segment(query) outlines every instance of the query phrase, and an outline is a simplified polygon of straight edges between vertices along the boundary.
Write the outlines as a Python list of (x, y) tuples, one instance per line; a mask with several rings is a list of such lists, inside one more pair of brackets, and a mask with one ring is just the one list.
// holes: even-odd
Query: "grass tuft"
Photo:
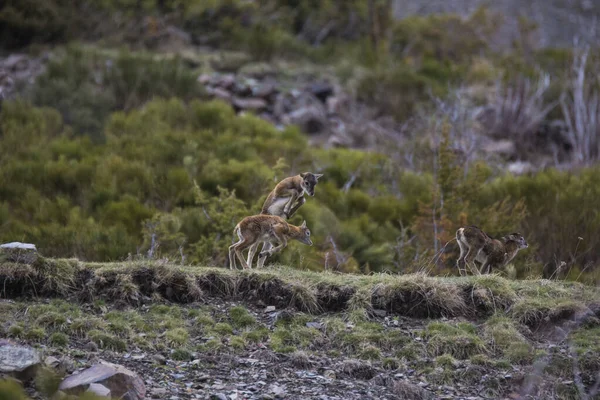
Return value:
[(69, 337), (65, 334), (61, 332), (55, 332), (50, 336), (49, 341), (50, 344), (57, 347), (66, 347), (69, 343)]
[(464, 326), (456, 325), (440, 322), (433, 322), (428, 325), (425, 333), (428, 339), (426, 347), (430, 356), (435, 357), (445, 354), (448, 354), (458, 359), (466, 359), (476, 354), (482, 353), (486, 352), (486, 348), (482, 339), (472, 332), (470, 324)]
[(98, 347), (115, 351), (119, 352), (123, 352), (127, 350), (127, 345), (125, 341), (114, 336), (97, 330), (93, 330), (87, 333), (88, 339), (95, 343)]
[(171, 355), (172, 359), (178, 361), (189, 361), (193, 358), (191, 352), (188, 350), (184, 348), (178, 348), (173, 351)]
[(243, 306), (238, 306), (230, 308), (229, 313), (232, 323), (235, 328), (245, 328), (254, 325), (256, 321), (255, 317), (250, 314)]
[(189, 339), (189, 332), (184, 328), (175, 328), (165, 332), (165, 336), (168, 346), (175, 346), (179, 347), (183, 346), (187, 344)]
[(39, 342), (46, 338), (46, 333), (45, 329), (39, 327), (37, 328), (32, 328), (25, 332), (24, 337), (27, 340)]

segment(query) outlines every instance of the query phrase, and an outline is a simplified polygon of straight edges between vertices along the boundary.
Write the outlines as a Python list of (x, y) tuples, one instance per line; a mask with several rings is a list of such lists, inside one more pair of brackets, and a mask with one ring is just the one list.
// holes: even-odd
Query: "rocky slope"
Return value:
[(348, 399), (371, 398), (390, 399), (573, 398), (584, 392), (596, 397), (600, 369), (598, 340), (600, 297), (599, 289), (574, 283), (546, 281), (509, 281), (497, 276), (462, 278), (432, 278), (422, 275), (380, 275), (364, 276), (306, 272), (280, 267), (244, 272), (141, 261), (113, 264), (87, 264), (72, 260), (16, 260), (0, 263), (0, 279), (4, 282), (0, 307), (0, 330), (13, 342), (35, 347), (39, 355), (34, 364), (47, 364), (33, 381), (21, 378), (31, 396), (45, 399), (43, 392), (58, 388), (65, 377), (105, 362), (121, 365), (141, 378), (149, 398), (187, 399), (202, 398), (231, 399)]

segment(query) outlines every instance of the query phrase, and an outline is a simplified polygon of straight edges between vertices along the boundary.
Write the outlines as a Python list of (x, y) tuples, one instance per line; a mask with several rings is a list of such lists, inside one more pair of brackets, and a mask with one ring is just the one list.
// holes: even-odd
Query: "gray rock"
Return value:
[(231, 102), (232, 98), (232, 96), (230, 92), (229, 91), (219, 87), (215, 87), (217, 88), (213, 88), (207, 89), (207, 93), (217, 98), (227, 102)]
[(493, 141), (487, 144), (483, 148), (483, 150), (488, 153), (501, 155), (507, 157), (513, 156), (516, 152), (516, 148), (515, 143), (511, 140), (496, 140), (498, 141)]
[(61, 361), (57, 358), (52, 356), (48, 356), (44, 361), (45, 365), (52, 368), (56, 368), (59, 366), (60, 362)]
[(12, 242), (0, 245), (0, 259), (4, 258), (9, 261), (17, 263), (30, 264), (34, 263), (37, 259), (38, 255), (36, 247), (34, 244), (17, 242)]
[(95, 342), (89, 341), (91, 342), (85, 343), (87, 344), (83, 347), (87, 350), (91, 352), (97, 352), (98, 350), (98, 346)]
[(273, 95), (277, 92), (275, 85), (269, 83), (265, 83), (259, 85), (252, 88), (252, 95), (259, 98), (268, 98)]
[(314, 134), (322, 132), (327, 128), (328, 121), (323, 107), (319, 107), (314, 105), (312, 106), (304, 107), (296, 110), (290, 113), (286, 116), (287, 121), (283, 121), (284, 123), (288, 122), (291, 124), (298, 125), (303, 132), (310, 134)]
[(59, 389), (69, 394), (79, 394), (87, 390), (91, 384), (98, 383), (103, 385), (110, 390), (112, 396), (128, 400), (140, 400), (144, 399), (146, 393), (146, 389), (143, 381), (137, 374), (119, 365), (101, 361), (100, 363), (93, 366), (76, 375), (72, 375), (61, 382)]
[(307, 322), (306, 325), (309, 328), (313, 328), (319, 330), (323, 328), (323, 324), (318, 322)]
[(109, 389), (103, 385), (95, 383), (91, 383), (93, 384), (90, 384), (87, 391), (95, 394), (99, 396), (107, 397), (111, 398), (111, 393), (110, 389)]
[(211, 82), (212, 80), (212, 76), (208, 74), (201, 74), (197, 79), (198, 82), (204, 85), (205, 85)]
[(28, 380), (34, 377), (38, 367), (41, 365), (41, 360), (37, 351), (30, 347), (20, 345), (5, 339), (0, 339), (0, 373), (7, 374), (21, 380)]
[(257, 111), (264, 110), (267, 106), (266, 100), (259, 98), (244, 98), (234, 97), (232, 104), (237, 108), (241, 110), (250, 110)]
[(325, 102), (329, 96), (333, 95), (334, 91), (333, 87), (328, 83), (321, 82), (317, 82), (310, 85), (308, 89), (311, 94), (312, 94), (325, 104)]
[(375, 316), (384, 318), (387, 315), (387, 311), (385, 310), (377, 309), (373, 309), (372, 312)]
[(164, 399), (168, 392), (167, 389), (163, 388), (155, 388), (151, 390), (150, 395), (151, 393), (151, 398), (158, 399)]

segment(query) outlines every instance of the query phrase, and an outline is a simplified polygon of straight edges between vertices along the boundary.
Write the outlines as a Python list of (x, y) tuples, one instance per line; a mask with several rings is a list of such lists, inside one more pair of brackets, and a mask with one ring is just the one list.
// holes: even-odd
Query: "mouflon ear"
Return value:
[(307, 174), (308, 173), (301, 173), (299, 174), (303, 179), (306, 178)]
[(301, 228), (306, 228), (306, 221), (304, 220), (301, 226)]
[(314, 175), (317, 180), (323, 176), (323, 174), (314, 174)]

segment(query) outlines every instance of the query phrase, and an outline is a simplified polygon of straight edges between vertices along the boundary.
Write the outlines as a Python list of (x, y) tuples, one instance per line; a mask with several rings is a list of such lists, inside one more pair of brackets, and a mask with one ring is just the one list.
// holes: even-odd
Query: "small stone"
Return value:
[(85, 350), (92, 352), (97, 352), (98, 350), (98, 346), (95, 342), (89, 341), (91, 342), (86, 343), (85, 347), (84, 345)]
[(157, 399), (162, 399), (166, 396), (168, 392), (167, 389), (163, 388), (153, 388), (150, 392), (151, 397)]
[(336, 375), (334, 371), (332, 370), (326, 370), (323, 372), (323, 376), (330, 379), (336, 379)]
[(314, 322), (309, 322), (305, 324), (308, 328), (312, 328), (317, 329), (319, 330), (323, 328), (323, 324), (322, 323)]
[(375, 316), (382, 317), (382, 318), (386, 316), (387, 315), (387, 311), (385, 310), (377, 309), (373, 309), (372, 311)]
[(218, 394), (213, 394), (211, 397), (211, 399), (218, 400), (229, 400), (225, 394), (221, 393), (216, 393)]
[(52, 356), (48, 356), (44, 361), (44, 364), (49, 367), (53, 368), (57, 368), (59, 365), (60, 364), (60, 360), (57, 358)]
[(266, 313), (268, 313), (276, 311), (276, 307), (274, 306), (267, 306), (264, 311)]

